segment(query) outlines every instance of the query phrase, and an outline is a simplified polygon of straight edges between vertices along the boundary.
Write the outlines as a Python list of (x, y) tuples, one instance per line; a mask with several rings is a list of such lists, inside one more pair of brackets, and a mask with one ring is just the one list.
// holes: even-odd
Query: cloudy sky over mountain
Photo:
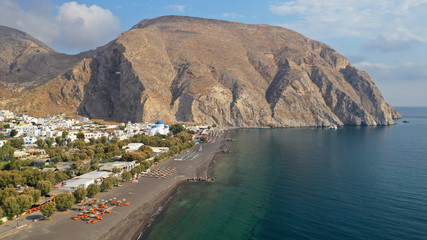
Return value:
[(152, 18), (164, 15), (182, 15), (229, 20), (253, 24), (266, 24), (282, 26), (299, 32), (308, 37), (327, 43), (349, 59), (351, 63), (371, 74), (387, 101), (393, 105), (427, 105), (427, 29), (424, 24), (427, 13), (427, 0), (335, 0), (247, 1), (240, 0), (230, 1), (221, 0), (211, 1), (190, 0), (174, 1), (165, 0), (159, 1), (137, 0), (85, 0), (72, 1), (58, 0), (0, 0), (0, 24), (28, 32), (59, 52), (76, 53), (101, 46), (114, 39), (123, 31), (127, 30), (144, 18)]

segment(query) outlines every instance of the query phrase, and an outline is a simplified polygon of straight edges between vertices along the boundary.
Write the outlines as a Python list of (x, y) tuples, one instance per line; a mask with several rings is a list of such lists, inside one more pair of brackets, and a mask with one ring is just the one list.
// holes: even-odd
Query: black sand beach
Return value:
[[(79, 213), (75, 210), (70, 210), (66, 212), (59, 212), (53, 215), (50, 220), (44, 220), (33, 223), (28, 226), (18, 230), (9, 232), (0, 237), (2, 239), (11, 239), (15, 240), (32, 239), (39, 240), (53, 239), (136, 239), (149, 222), (152, 216), (170, 197), (175, 191), (180, 184), (190, 179), (209, 176), (211, 163), (217, 153), (223, 150), (225, 146), (225, 140), (224, 134), (213, 143), (208, 143), (202, 144), (203, 150), (199, 152), (199, 145), (194, 146), (191, 150), (197, 152), (194, 158), (180, 161), (174, 161), (173, 157), (165, 160), (151, 168), (175, 168), (176, 172), (169, 177), (164, 179), (160, 178), (152, 178), (140, 177), (138, 183), (126, 183), (121, 187), (115, 187), (110, 192), (104, 193), (100, 193), (95, 197), (100, 200), (106, 200), (114, 198), (119, 199), (126, 199), (127, 202), (131, 202), (131, 206), (119, 207), (114, 207), (111, 214), (105, 215), (104, 219), (95, 224), (88, 224), (80, 220), (71, 220)], [(34, 217), (41, 212), (37, 212), (29, 216), (23, 216), (23, 218), (30, 217)]]

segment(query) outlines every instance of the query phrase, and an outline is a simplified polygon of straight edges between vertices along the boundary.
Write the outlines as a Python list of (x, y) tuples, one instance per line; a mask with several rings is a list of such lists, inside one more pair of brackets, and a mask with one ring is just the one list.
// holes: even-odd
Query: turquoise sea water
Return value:
[(400, 119), (396, 126), (380, 127), (344, 127), (337, 130), (313, 128), (287, 129), (243, 129), (232, 131), (232, 137), (240, 140), (231, 143), (232, 152), (219, 156), (214, 171), (216, 179), (215, 183), (190, 183), (182, 186), (166, 210), (144, 234), (143, 239), (405, 239), (427, 239), (427, 108), (397, 108), (409, 123), (403, 123)]

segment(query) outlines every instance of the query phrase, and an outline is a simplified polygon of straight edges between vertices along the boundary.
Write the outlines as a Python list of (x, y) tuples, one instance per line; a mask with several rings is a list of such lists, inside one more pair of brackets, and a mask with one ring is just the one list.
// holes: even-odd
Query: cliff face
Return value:
[(64, 64), (69, 70), (63, 71), (55, 79), (59, 86), (51, 89), (48, 102), (55, 98), (59, 105), (71, 104), (70, 109), (86, 116), (121, 121), (142, 121), (153, 122), (159, 119), (170, 122), (214, 123), (233, 126), (303, 126), (356, 125), (389, 125), (400, 115), (385, 102), (381, 94), (368, 74), (355, 68), (342, 56), (325, 44), (309, 39), (295, 32), (283, 28), (261, 25), (250, 25), (214, 20), (185, 17), (168, 16), (154, 19), (144, 20), (105, 46), (78, 56), (73, 56), (76, 63)]

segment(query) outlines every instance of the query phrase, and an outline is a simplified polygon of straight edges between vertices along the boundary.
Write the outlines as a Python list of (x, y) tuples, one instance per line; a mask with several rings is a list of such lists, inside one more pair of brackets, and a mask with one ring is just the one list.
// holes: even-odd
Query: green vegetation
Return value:
[(107, 192), (111, 190), (113, 186), (113, 179), (111, 178), (108, 178), (104, 179), (104, 180), (101, 185), (101, 188), (103, 192)]
[(14, 129), (12, 129), (10, 133), (11, 138), (12, 137), (15, 137), (18, 133), (18, 131)]
[(200, 140), (202, 143), (206, 143), (207, 141), (207, 137), (206, 136), (202, 136), (201, 135)]
[[(37, 148), (45, 150), (53, 163), (64, 162), (72, 162), (74, 166), (74, 174), (79, 175), (98, 169), (100, 163), (110, 162), (119, 160), (119, 155), (121, 161), (135, 161), (140, 164), (134, 168), (130, 172), (126, 171), (121, 174), (123, 181), (129, 181), (135, 175), (147, 170), (154, 162), (146, 160), (153, 157), (153, 147), (167, 147), (171, 150), (156, 156), (153, 161), (159, 161), (194, 146), (191, 132), (185, 130), (181, 124), (177, 124), (172, 127), (175, 136), (167, 135), (149, 136), (142, 134), (136, 135), (126, 140), (120, 140), (115, 136), (110, 142), (105, 136), (98, 139), (89, 139), (89, 143), (84, 142), (84, 133), (79, 133), (77, 140), (73, 142), (66, 139), (68, 132), (64, 131), (62, 135), (54, 138), (36, 140)], [(24, 145), (24, 138), (12, 138), (0, 149), (0, 205), (5, 215), (11, 218), (27, 210), (34, 203), (40, 200), (41, 195), (46, 196), (50, 192), (53, 185), (73, 177), (71, 172), (55, 171), (41, 171), (33, 168), (34, 160), (17, 160), (13, 156), (16, 149), (22, 149)], [(72, 194), (60, 195), (56, 198), (57, 204), (51, 203), (44, 205), (42, 212), (47, 217), (51, 216), (57, 209), (64, 210), (71, 208), (75, 201), (83, 201), (86, 196), (93, 197), (101, 191), (107, 192), (120, 181), (116, 178), (108, 178), (99, 186), (93, 183), (85, 190), (80, 188)], [(126, 153), (123, 147), (130, 143), (144, 143), (136, 152)], [(15, 188), (19, 185), (24, 187), (23, 193), (19, 195)], [(116, 174), (121, 171), (119, 169), (115, 169)]]
[(51, 190), (52, 184), (52, 182), (46, 180), (44, 181), (39, 181), (36, 186), (37, 186), (37, 190), (38, 188), (41, 192), (41, 195), (45, 196), (48, 195)]
[(2, 190), (0, 190), (0, 205), (4, 205), (5, 200), (10, 197), (16, 197), (18, 194), (17, 190), (14, 188), (6, 188)]
[(29, 195), (23, 194), (22, 194), (18, 196), (17, 195), (16, 200), (20, 207), (19, 210), (19, 214), (23, 213), (31, 207), (33, 203), (33, 197)]
[(99, 193), (101, 189), (100, 188), (97, 184), (90, 184), (87, 188), (87, 193), (89, 197), (93, 197), (98, 193)]
[(13, 219), (16, 215), (20, 214), (20, 210), (21, 208), (15, 197), (9, 197), (7, 198), (6, 198), (3, 204), (3, 208), (6, 216), (7, 216), (9, 220)]
[(53, 215), (56, 211), (56, 204), (53, 202), (49, 202), (45, 204), (40, 210), (44, 217), (48, 218)]
[(128, 171), (124, 171), (121, 176), (123, 180), (124, 179), (125, 181), (129, 181), (132, 177), (132, 174)]
[(73, 194), (75, 198), (76, 202), (80, 202), (86, 199), (87, 191), (85, 188), (81, 187), (77, 189)]
[(77, 139), (85, 139), (84, 133), (80, 132), (76, 135)]
[(6, 162), (11, 161), (14, 157), (15, 148), (11, 146), (10, 141), (7, 141), (5, 145), (0, 148), (0, 161), (2, 162)]
[(41, 191), (37, 189), (32, 188), (34, 187), (29, 187), (24, 189), (22, 194), (24, 194), (32, 196), (32, 199), (34, 203), (38, 202), (40, 200), (41, 196)]
[(64, 211), (71, 208), (75, 202), (76, 201), (74, 196), (70, 193), (62, 193), (64, 194), (59, 194), (56, 198), (56, 206), (58, 210)]
[(185, 130), (184, 126), (181, 124), (175, 124), (171, 126), (170, 129), (170, 130), (174, 135)]

